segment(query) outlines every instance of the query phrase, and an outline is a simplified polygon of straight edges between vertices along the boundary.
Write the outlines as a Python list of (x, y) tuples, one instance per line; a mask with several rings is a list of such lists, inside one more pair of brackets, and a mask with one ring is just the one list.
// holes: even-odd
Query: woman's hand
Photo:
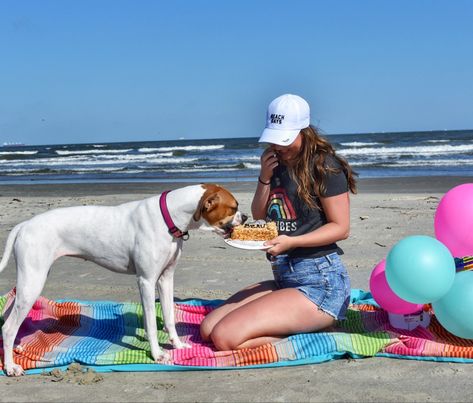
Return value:
[(265, 246), (271, 245), (271, 248), (267, 249), (266, 252), (274, 256), (281, 254), (289, 250), (294, 248), (294, 239), (286, 235), (281, 235), (277, 237), (264, 243)]
[(262, 154), (260, 159), (261, 163), (260, 179), (264, 182), (269, 182), (273, 174), (273, 170), (278, 166), (279, 162), (277, 158), (276, 153), (269, 146)]

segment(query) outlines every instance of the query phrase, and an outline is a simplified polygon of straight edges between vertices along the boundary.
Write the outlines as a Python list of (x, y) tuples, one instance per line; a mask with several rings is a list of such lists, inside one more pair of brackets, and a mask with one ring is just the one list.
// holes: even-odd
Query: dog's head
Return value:
[(238, 203), (234, 196), (227, 190), (220, 186), (212, 184), (202, 184), (205, 191), (201, 198), (193, 218), (196, 221), (203, 219), (214, 231), (225, 238), (229, 237), (234, 226), (244, 223), (249, 218), (238, 210)]

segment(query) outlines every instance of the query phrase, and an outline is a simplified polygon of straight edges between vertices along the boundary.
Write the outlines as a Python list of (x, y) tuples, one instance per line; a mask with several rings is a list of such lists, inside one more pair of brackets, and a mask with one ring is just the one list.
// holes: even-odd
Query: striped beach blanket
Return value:
[(463, 271), (469, 270), (473, 270), (473, 256), (465, 256), (467, 257), (459, 258), (455, 258), (456, 271), (458, 272)]
[[(428, 328), (419, 327), (414, 330), (400, 330), (391, 326), (386, 312), (378, 307), (370, 294), (361, 290), (352, 290), (351, 302), (346, 320), (338, 322), (336, 328), (330, 332), (311, 333), (294, 335), (280, 341), (255, 348), (235, 351), (216, 351), (211, 344), (203, 342), (200, 337), (199, 326), (206, 314), (219, 305), (222, 301), (190, 300), (175, 304), (175, 313), (178, 333), (192, 348), (175, 350), (170, 346), (165, 332), (159, 331), (159, 342), (170, 354), (170, 361), (165, 364), (156, 364), (151, 359), (149, 346), (143, 327), (143, 313), (141, 304), (128, 302), (122, 303), (106, 301), (52, 301), (42, 297), (37, 300), (21, 327), (16, 342), (15, 361), (30, 373), (37, 373), (50, 368), (64, 368), (74, 362), (93, 367), (97, 371), (141, 371), (246, 368), (296, 365), (316, 363), (344, 357), (360, 358), (377, 356), (442, 361), (473, 362), (473, 341), (456, 337), (444, 329), (433, 316)], [(0, 299), (0, 325), (3, 324), (3, 315), (13, 301), (15, 293), (14, 289)], [(163, 329), (161, 306), (156, 301), (158, 328)], [(463, 259), (462, 270), (472, 269), (471, 260)], [(3, 357), (3, 342), (0, 338), (0, 352)], [(461, 262), (457, 260), (457, 269)]]

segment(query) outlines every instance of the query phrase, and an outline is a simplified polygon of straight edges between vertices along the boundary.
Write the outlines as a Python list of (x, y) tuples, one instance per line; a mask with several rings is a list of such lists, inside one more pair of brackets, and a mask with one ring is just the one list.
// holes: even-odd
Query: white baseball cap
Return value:
[(299, 96), (290, 94), (284, 94), (273, 100), (268, 106), (266, 120), (266, 126), (258, 142), (263, 142), (286, 146), (292, 144), (300, 131), (310, 125), (310, 108), (307, 102)]

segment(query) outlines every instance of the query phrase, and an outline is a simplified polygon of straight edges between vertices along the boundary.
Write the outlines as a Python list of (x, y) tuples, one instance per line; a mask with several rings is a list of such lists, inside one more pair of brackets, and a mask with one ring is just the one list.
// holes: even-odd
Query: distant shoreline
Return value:
[[(71, 196), (94, 195), (103, 195), (127, 193), (140, 194), (155, 194), (167, 190), (199, 183), (198, 182), (113, 182), (95, 183), (29, 184), (0, 184), (0, 197), (14, 197), (20, 195), (35, 197), (52, 197), (63, 194)], [(424, 177), (397, 177), (375, 178), (363, 178), (358, 180), (358, 193), (444, 193), (453, 187), (463, 183), (473, 183), (473, 176), (426, 176)], [(254, 192), (256, 185), (256, 181), (224, 181), (217, 182), (234, 192)]]

